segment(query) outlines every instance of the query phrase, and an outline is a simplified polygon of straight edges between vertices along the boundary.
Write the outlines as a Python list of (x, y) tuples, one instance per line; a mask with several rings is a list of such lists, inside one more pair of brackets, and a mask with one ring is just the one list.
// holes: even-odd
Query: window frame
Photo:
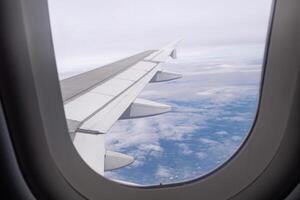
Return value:
[(53, 199), (145, 199), (216, 199), (270, 199), (270, 197), (284, 197), (300, 180), (299, 141), (300, 141), (299, 126), (297, 122), (300, 98), (299, 89), (300, 85), (299, 70), (299, 28), (298, 23), (300, 15), (297, 10), (300, 6), (300, 2), (296, 0), (275, 0), (273, 4), (272, 18), (270, 24), (265, 57), (258, 111), (251, 132), (242, 146), (231, 159), (216, 170), (203, 177), (187, 182), (162, 186), (150, 187), (132, 187), (110, 181), (92, 171), (79, 156), (70, 139), (66, 124), (55, 59), (48, 9), (47, 0), (34, 1), (10, 0), (2, 0), (0, 4), (1, 36), (0, 54), (1, 58), (0, 79), (0, 94), (5, 116), (18, 163), (26, 181), (36, 197), (41, 197)]

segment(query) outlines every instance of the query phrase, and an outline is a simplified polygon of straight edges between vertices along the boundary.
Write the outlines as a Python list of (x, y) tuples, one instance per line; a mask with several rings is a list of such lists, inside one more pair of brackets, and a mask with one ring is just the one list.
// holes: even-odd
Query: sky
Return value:
[(180, 47), (182, 51), (196, 49), (205, 49), (209, 46), (216, 46), (257, 44), (265, 42), (266, 30), (271, 4), (271, 0), (192, 0), (153, 0), (149, 1), (145, 0), (112, 0), (108, 1), (98, 0), (49, 0), (50, 15), (58, 69), (61, 74), (81, 70), (83, 65), (87, 68), (94, 68), (144, 50), (160, 48), (167, 43), (180, 38), (184, 39)]
[(164, 115), (143, 119), (118, 121), (107, 136), (107, 148), (134, 156), (136, 160), (132, 166), (120, 170), (107, 173), (105, 177), (146, 185), (178, 182), (195, 178), (208, 173), (219, 166), (232, 156), (245, 139), (255, 116), (258, 97), (261, 70), (271, 6), (271, 0), (153, 0), (112, 0), (108, 1), (96, 0), (49, 0), (50, 16), (58, 71), (61, 79), (101, 66), (142, 51), (160, 48), (169, 42), (179, 38), (183, 39), (178, 48), (178, 60), (169, 60), (163, 68), (183, 74), (183, 79), (166, 83), (149, 85), (140, 96), (152, 100), (172, 105), (174, 111)]

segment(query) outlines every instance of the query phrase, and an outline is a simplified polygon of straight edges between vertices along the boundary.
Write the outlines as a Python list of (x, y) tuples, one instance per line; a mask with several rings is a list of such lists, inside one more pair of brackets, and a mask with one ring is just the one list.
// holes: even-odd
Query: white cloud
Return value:
[(208, 145), (206, 151), (206, 152), (211, 159), (214, 159), (215, 164), (216, 162), (215, 166), (213, 166), (211, 170), (218, 167), (222, 164), (233, 155), (234, 152), (238, 149), (241, 144), (241, 140), (230, 140), (233, 138), (224, 138), (226, 139), (222, 139), (222, 141), (214, 141), (209, 139), (201, 140), (200, 140)]
[(250, 118), (251, 120), (254, 116), (254, 112), (246, 112), (242, 113), (238, 113), (234, 116), (228, 117), (222, 117), (222, 120), (226, 120), (233, 121), (239, 123), (237, 122), (242, 122), (249, 121)]
[(179, 143), (181, 144), (177, 144), (180, 149), (180, 152), (184, 155), (189, 155), (193, 153), (193, 152), (189, 147), (188, 145), (184, 143)]
[[(196, 78), (186, 77), (180, 80), (168, 83), (154, 84), (149, 86), (140, 96), (144, 98), (172, 105), (173, 107), (173, 112), (158, 116), (147, 118), (131, 120), (124, 120), (116, 123), (107, 136), (107, 148), (117, 151), (122, 151), (135, 157), (136, 161), (129, 168), (134, 168), (143, 167), (148, 162), (146, 158), (159, 158), (168, 153), (162, 146), (161, 141), (171, 141), (177, 143), (179, 150), (184, 156), (193, 155), (204, 162), (214, 158), (216, 165), (212, 166), (211, 170), (219, 165), (231, 156), (243, 139), (242, 137), (234, 136), (225, 131), (217, 131), (213, 134), (217, 136), (222, 136), (223, 140), (221, 142), (209, 137), (201, 137), (197, 140), (203, 149), (194, 151), (186, 142), (193, 136), (192, 133), (200, 131), (205, 128), (209, 128), (207, 122), (212, 119), (229, 120), (240, 122), (247, 120), (251, 120), (250, 113), (237, 113), (237, 115), (232, 117), (219, 117), (229, 111), (224, 111), (225, 106), (234, 102), (239, 102), (241, 98), (257, 95), (258, 86), (254, 84), (244, 85), (220, 84), (204, 85), (199, 87), (196, 83), (202, 83), (201, 77), (206, 76), (202, 74), (192, 76)], [(190, 179), (201, 174), (208, 173), (207, 169), (184, 168), (184, 166), (175, 166), (167, 168), (160, 166), (155, 175), (161, 174), (160, 182), (170, 182), (181, 179)], [(248, 66), (243, 65), (233, 67), (237, 72), (241, 70), (240, 68), (252, 68)], [(204, 70), (213, 70), (212, 66)], [(203, 105), (195, 102), (205, 102)], [(200, 68), (193, 68), (196, 70), (203, 70)], [(219, 83), (225, 80), (219, 79)], [(194, 170), (196, 174), (191, 174)], [(171, 172), (174, 176), (169, 176)], [(237, 75), (230, 78), (234, 79)], [(176, 90), (172, 89), (176, 86)]]
[(219, 145), (221, 144), (217, 141), (207, 138), (200, 138), (199, 141), (204, 144), (212, 145), (213, 146)]
[(243, 138), (240, 136), (233, 136), (232, 139), (233, 141), (237, 141), (237, 142), (242, 140)]
[(170, 170), (166, 167), (159, 165), (159, 166), (156, 172), (156, 176), (160, 178), (170, 178), (171, 174)]
[(212, 55), (207, 49), (217, 46), (220, 54), (227, 55), (232, 52), (224, 51), (220, 46), (237, 45), (252, 45), (264, 43), (266, 36), (271, 5), (272, 0), (255, 0), (249, 1), (229, 0), (225, 1), (213, 0), (189, 0), (185, 1), (163, 0), (154, 0), (150, 1), (144, 0), (131, 0), (127, 1), (117, 0), (106, 1), (96, 0), (79, 1), (67, 0), (50, 0), (49, 3), (52, 31), (59, 72), (67, 72), (77, 69), (76, 65), (80, 65), (84, 66), (89, 65), (98, 66), (147, 49), (156, 49), (160, 47), (171, 40), (181, 37), (185, 39), (180, 48), (197, 52), (194, 48), (202, 47), (201, 52)]
[(228, 132), (226, 131), (218, 131), (214, 133), (217, 135), (224, 135), (222, 136), (227, 135), (228, 135)]
[(196, 154), (197, 158), (201, 160), (206, 158), (207, 156), (207, 154), (203, 152), (197, 152)]
[[(106, 143), (107, 149), (118, 151), (129, 151), (136, 159), (138, 163), (134, 165), (142, 165), (144, 158), (150, 154), (153, 156), (160, 156), (164, 151), (160, 144), (160, 140), (167, 139), (165, 140), (181, 141), (185, 138), (188, 138), (190, 133), (200, 128), (196, 124), (200, 118), (194, 113), (194, 121), (188, 121), (190, 114), (184, 115), (177, 113), (171, 113), (160, 116), (150, 118), (130, 120), (124, 121), (120, 121), (116, 123), (107, 136)], [(182, 149), (184, 153), (189, 153), (187, 146), (179, 145)], [(182, 124), (177, 124), (180, 120)], [(130, 148), (134, 148), (136, 150), (130, 150)]]

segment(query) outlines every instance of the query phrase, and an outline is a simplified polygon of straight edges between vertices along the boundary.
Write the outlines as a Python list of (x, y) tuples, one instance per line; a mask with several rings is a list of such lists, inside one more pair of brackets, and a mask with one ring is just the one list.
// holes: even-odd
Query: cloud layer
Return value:
[(144, 50), (159, 48), (166, 43), (179, 37), (185, 39), (181, 46), (183, 50), (202, 47), (237, 45), (261, 44), (265, 41), (272, 0), (228, 0), (224, 1), (216, 0), (187, 0), (183, 1), (165, 0), (154, 0), (150, 1), (146, 0), (112, 0), (108, 1), (98, 0), (77, 1), (71, 0), (49, 0), (49, 4), (53, 38), (58, 66), (59, 73), (70, 73), (75, 70), (79, 72), (82, 66), (86, 69), (94, 68)]
[[(155, 84), (150, 84), (140, 97), (168, 104), (173, 107), (172, 112), (163, 115), (141, 119), (118, 121), (107, 136), (107, 148), (134, 156), (136, 159), (135, 163), (127, 168), (107, 173), (106, 177), (113, 179), (128, 181), (144, 185), (159, 184), (164, 184), (189, 180), (202, 176), (213, 170), (229, 159), (242, 143), (247, 135), (255, 116), (258, 97), (262, 57), (262, 53), (258, 53), (254, 57), (244, 58), (226, 57), (222, 59), (222, 55), (216, 59), (209, 59), (209, 64), (204, 60), (200, 59), (202, 55), (194, 56), (182, 54), (178, 61), (173, 61), (166, 64), (166, 68), (181, 71), (185, 75), (183, 79), (171, 82)], [(228, 47), (228, 51), (236, 51), (232, 47)]]

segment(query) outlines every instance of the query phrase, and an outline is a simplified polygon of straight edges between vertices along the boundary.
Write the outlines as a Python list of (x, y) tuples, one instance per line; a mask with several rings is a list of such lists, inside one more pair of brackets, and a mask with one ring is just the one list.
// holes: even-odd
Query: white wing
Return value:
[(103, 175), (104, 171), (111, 170), (126, 166), (132, 163), (135, 160), (130, 156), (115, 152), (106, 151), (105, 146), (105, 135), (116, 121), (120, 119), (127, 119), (151, 116), (164, 113), (171, 110), (170, 106), (142, 99), (137, 99), (137, 97), (144, 87), (150, 82), (158, 82), (176, 79), (181, 77), (181, 75), (161, 70), (161, 64), (166, 61), (169, 56), (176, 58), (176, 52), (175, 47), (179, 41), (176, 41), (159, 50), (155, 50), (147, 51), (111, 64), (99, 68), (61, 81), (61, 87), (63, 96), (65, 112), (68, 124), (69, 130), (75, 146), (82, 158), (92, 169), (98, 173)]

